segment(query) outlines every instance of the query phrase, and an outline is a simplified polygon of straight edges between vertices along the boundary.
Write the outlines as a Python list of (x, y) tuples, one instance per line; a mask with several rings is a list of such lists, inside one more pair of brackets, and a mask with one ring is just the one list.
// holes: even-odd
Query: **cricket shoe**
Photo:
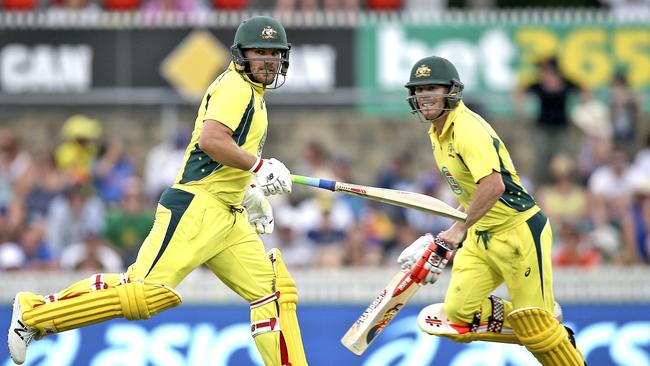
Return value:
[(12, 359), (15, 364), (20, 365), (24, 363), (26, 356), (26, 351), (27, 347), (34, 337), (38, 332), (37, 330), (26, 325), (23, 321), (19, 298), (22, 293), (17, 293), (14, 299), (12, 318), (8, 333), (7, 340), (9, 352)]

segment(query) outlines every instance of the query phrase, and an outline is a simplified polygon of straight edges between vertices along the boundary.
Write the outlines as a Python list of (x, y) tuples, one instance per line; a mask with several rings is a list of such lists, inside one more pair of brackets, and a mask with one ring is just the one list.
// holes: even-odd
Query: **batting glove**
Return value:
[(451, 257), (452, 251), (438, 238), (428, 233), (419, 238), (402, 252), (398, 260), (402, 269), (404, 270), (411, 269), (411, 276), (415, 282), (425, 284), (431, 284), (436, 282)]
[(419, 238), (402, 251), (397, 260), (402, 270), (411, 270), (420, 258), (424, 252), (424, 251), (430, 244), (434, 243), (434, 238), (431, 233), (427, 233)]
[(263, 193), (267, 196), (277, 194), (291, 193), (292, 183), (290, 173), (284, 164), (275, 158), (267, 159), (261, 159), (258, 157), (256, 162), (250, 170), (254, 174), (259, 185)]
[(269, 234), (273, 232), (274, 228), (274, 221), (272, 207), (268, 200), (265, 197), (261, 189), (254, 184), (251, 184), (247, 190), (242, 205), (246, 208), (249, 224), (255, 229), (258, 234)]

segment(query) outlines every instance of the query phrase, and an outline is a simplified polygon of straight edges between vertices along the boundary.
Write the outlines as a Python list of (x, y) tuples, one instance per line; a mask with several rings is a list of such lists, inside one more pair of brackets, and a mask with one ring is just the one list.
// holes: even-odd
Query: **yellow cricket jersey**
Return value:
[(199, 137), (206, 119), (219, 121), (229, 127), (233, 132), (232, 138), (244, 150), (255, 155), (260, 156), (265, 141), (268, 122), (264, 97), (264, 88), (261, 84), (252, 82), (248, 77), (237, 72), (231, 62), (228, 69), (221, 74), (208, 88), (203, 98), (199, 109), (191, 139), (185, 153), (184, 162), (174, 183), (198, 188), (214, 196), (219, 200), (228, 205), (240, 205), (243, 199), (245, 191), (253, 177), (252, 173), (224, 165), (211, 159), (198, 145)]
[(492, 128), (484, 119), (466, 107), (461, 101), (459, 104), (448, 116), (440, 136), (436, 132), (435, 127), (432, 123), (429, 133), (435, 160), (442, 175), (463, 207), (467, 209), (477, 189), (479, 180), (489, 175), (494, 171), (500, 172), (505, 186), (505, 191), (497, 202), (475, 225), (476, 230), (498, 232), (512, 228), (525, 221), (540, 210), (535, 201), (522, 185), (506, 147)]

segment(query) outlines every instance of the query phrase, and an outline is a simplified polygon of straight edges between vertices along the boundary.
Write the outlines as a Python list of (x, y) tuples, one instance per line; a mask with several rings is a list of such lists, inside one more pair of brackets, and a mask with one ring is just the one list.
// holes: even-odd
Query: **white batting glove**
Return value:
[(442, 240), (428, 233), (419, 238), (412, 244), (404, 250), (398, 259), (403, 269), (410, 269), (411, 273), (411, 278), (416, 282), (424, 285), (435, 283), (451, 257), (452, 252)]
[(267, 196), (277, 194), (291, 193), (292, 183), (289, 171), (284, 164), (275, 158), (267, 159), (261, 159), (259, 158), (250, 170), (254, 174), (262, 192)]
[(264, 195), (260, 188), (253, 184), (251, 184), (247, 190), (242, 205), (246, 208), (249, 224), (255, 229), (258, 234), (269, 234), (273, 232), (274, 228), (274, 219), (271, 205)]
[(432, 243), (434, 243), (434, 238), (431, 233), (427, 233), (419, 238), (402, 251), (397, 260), (402, 270), (411, 270), (420, 258), (424, 252), (427, 247)]

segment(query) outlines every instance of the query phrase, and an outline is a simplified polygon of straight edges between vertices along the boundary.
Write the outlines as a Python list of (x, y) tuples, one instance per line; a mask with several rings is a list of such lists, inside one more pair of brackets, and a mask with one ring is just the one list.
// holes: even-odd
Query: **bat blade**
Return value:
[(352, 184), (296, 175), (292, 175), (292, 182), (298, 184), (302, 184), (358, 196), (402, 207), (410, 208), (460, 221), (466, 220), (466, 214), (452, 207), (444, 202), (433, 197), (418, 193), (398, 190), (379, 188)]
[(353, 353), (360, 356), (392, 320), (416, 292), (421, 286), (412, 280), (409, 272), (400, 271), (391, 279), (385, 288), (381, 290), (379, 294), (349, 329), (341, 339), (341, 343)]

